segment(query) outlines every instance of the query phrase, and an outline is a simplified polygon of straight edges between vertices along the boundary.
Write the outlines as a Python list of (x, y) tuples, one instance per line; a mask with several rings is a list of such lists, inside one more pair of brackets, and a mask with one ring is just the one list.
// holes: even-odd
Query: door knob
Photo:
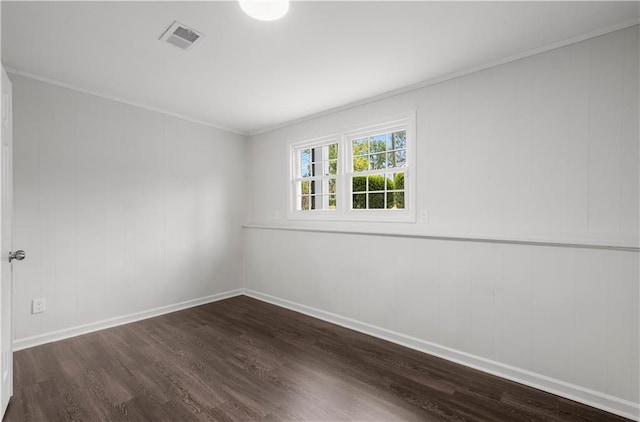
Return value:
[(24, 251), (22, 250), (17, 250), (19, 251), (11, 252), (9, 254), (9, 262), (10, 262), (15, 259), (16, 260), (20, 261), (24, 259), (25, 259), (26, 255)]

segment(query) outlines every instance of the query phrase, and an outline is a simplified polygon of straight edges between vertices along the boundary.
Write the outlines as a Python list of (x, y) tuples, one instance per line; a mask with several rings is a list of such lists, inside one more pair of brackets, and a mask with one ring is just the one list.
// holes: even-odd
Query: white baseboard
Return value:
[(145, 319), (181, 310), (217, 301), (233, 297), (243, 295), (243, 289), (233, 290), (169, 305), (155, 308), (148, 310), (113, 318), (73, 327), (39, 335), (24, 338), (13, 341), (13, 350), (16, 351), (88, 333)]
[(266, 302), (289, 309), (338, 325), (379, 338), (463, 365), (569, 399), (615, 414), (637, 421), (640, 421), (640, 413), (639, 404), (575, 385), (556, 379), (453, 349), (413, 337), (304, 305), (245, 288), (243, 291), (244, 295)]

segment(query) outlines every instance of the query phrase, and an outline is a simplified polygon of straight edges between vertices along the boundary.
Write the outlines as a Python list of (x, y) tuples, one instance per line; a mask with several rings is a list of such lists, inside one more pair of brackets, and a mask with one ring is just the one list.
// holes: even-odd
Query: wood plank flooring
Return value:
[(273, 421), (289, 420), (464, 421), (625, 421), (625, 419), (549, 394), (253, 299), (242, 296), (21, 351), (15, 353), (15, 391), (4, 421), (233, 421), (250, 420)]

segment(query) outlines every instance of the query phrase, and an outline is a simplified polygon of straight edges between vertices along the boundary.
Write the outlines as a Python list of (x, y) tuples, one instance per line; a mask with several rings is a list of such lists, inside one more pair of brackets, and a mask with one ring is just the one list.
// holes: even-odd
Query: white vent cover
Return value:
[(176, 21), (174, 21), (172, 25), (164, 32), (160, 38), (168, 43), (186, 50), (199, 39), (205, 35)]

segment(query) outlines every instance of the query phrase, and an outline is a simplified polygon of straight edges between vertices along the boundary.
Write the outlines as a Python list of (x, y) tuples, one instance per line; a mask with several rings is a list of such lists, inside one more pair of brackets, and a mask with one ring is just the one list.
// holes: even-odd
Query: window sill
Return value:
[(296, 212), (290, 212), (287, 217), (290, 221), (306, 221), (329, 222), (333, 221), (338, 222), (351, 222), (392, 223), (416, 223), (415, 213), (410, 210), (404, 211), (394, 211), (396, 210), (378, 212), (369, 210), (344, 212), (324, 210)]

